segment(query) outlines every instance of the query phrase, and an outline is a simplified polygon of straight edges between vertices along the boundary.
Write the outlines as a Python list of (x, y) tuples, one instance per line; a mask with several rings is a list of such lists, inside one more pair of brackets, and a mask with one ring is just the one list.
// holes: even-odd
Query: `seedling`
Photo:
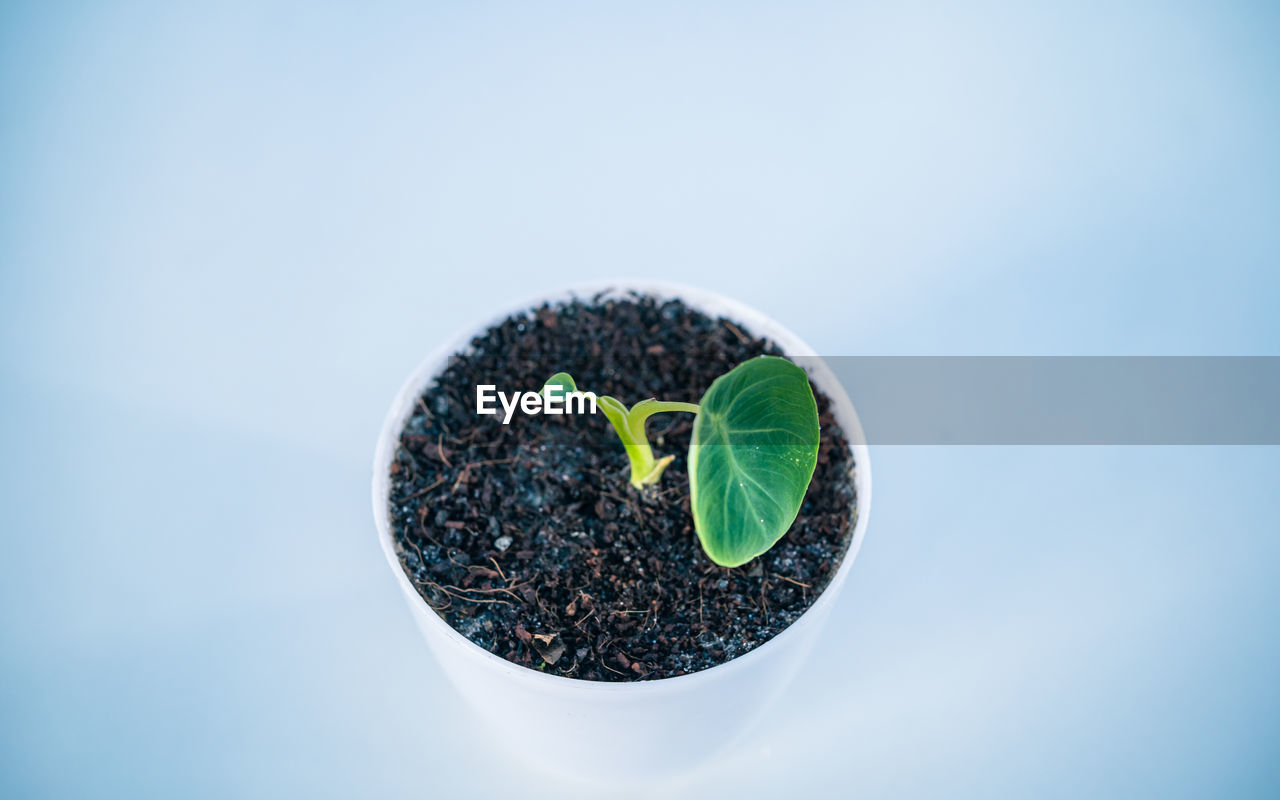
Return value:
[[(783, 358), (764, 356), (743, 362), (713, 382), (698, 404), (644, 399), (629, 408), (615, 397), (599, 396), (596, 401), (621, 440), (630, 462), (630, 484), (639, 490), (658, 482), (674, 455), (655, 458), (645, 431), (646, 420), (655, 413), (684, 412), (696, 414), (688, 456), (691, 508), (697, 534), (706, 554), (719, 566), (737, 567), (766, 552), (786, 533), (797, 516), (817, 462), (819, 427), (816, 403), (805, 371)], [(572, 377), (562, 371), (548, 380), (542, 391), (555, 387), (560, 394), (578, 390)]]

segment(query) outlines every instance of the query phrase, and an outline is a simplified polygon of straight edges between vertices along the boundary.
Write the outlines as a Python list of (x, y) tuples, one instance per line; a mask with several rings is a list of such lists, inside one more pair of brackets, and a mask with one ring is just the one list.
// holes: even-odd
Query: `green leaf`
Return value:
[(570, 392), (576, 391), (576, 385), (574, 380), (568, 373), (560, 372), (548, 379), (542, 388), (541, 393), (545, 394), (548, 388), (552, 386), (559, 386), (562, 391), (560, 393), (562, 397)]
[(744, 362), (714, 381), (702, 399), (694, 426), (688, 461), (692, 510), (697, 534), (707, 555), (717, 564), (728, 567), (740, 566), (768, 550), (786, 533), (797, 516), (816, 465), (819, 437), (817, 406), (805, 370), (782, 358), (764, 356)]

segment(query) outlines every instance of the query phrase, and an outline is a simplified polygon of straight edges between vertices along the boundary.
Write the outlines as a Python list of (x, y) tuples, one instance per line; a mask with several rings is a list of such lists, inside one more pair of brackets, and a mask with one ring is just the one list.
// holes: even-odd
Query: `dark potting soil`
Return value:
[(714, 379), (750, 357), (780, 353), (774, 344), (677, 302), (632, 295), (622, 299), (590, 298), (515, 315), (473, 340), (425, 392), (405, 427), (391, 471), (391, 519), (402, 565), (422, 596), (448, 623), (478, 645), (512, 662), (558, 675), (601, 681), (656, 679), (704, 670), (756, 648), (795, 621), (824, 589), (848, 547), (854, 523), (854, 466), (845, 436), (830, 414), (828, 398), (815, 389), (822, 430), (817, 468), (799, 515), (786, 536), (767, 553), (738, 569), (719, 568), (702, 553), (690, 512), (686, 458), (694, 416), (678, 412), (651, 416), (648, 428), (655, 455), (676, 455), (657, 486), (633, 490), (623, 448), (603, 414), (513, 415), (510, 424), (475, 413), (476, 384), (495, 384), (500, 392), (535, 391), (556, 371), (570, 372), (581, 390), (614, 396), (629, 405), (648, 397), (697, 402)]

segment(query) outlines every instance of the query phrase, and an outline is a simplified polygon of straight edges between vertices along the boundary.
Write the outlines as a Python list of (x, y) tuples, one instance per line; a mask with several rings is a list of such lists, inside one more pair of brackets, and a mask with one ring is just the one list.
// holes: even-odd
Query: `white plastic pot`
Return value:
[(373, 512), (383, 551), (417, 623), (442, 668), (465, 699), (488, 721), (493, 735), (511, 745), (514, 752), (550, 770), (590, 780), (631, 781), (660, 777), (694, 766), (738, 738), (788, 683), (822, 630), (864, 538), (871, 502), (871, 471), (864, 434), (852, 404), (833, 374), (816, 358), (801, 359), (813, 381), (832, 401), (834, 415), (849, 439), (856, 466), (857, 517), (851, 545), (825, 591), (799, 619), (768, 642), (737, 658), (698, 673), (650, 681), (611, 683), (559, 677), (516, 665), (472, 643), (432, 610), (420, 596), (401, 566), (389, 522), (388, 496), (391, 465), (402, 429), (418, 398), (455, 353), (465, 350), (472, 338), (511, 315), (541, 305), (612, 289), (620, 296), (631, 290), (666, 299), (678, 299), (710, 316), (728, 318), (748, 333), (771, 339), (790, 357), (812, 357), (817, 355), (795, 335), (761, 313), (710, 291), (663, 283), (620, 281), (582, 287), (534, 298), (466, 330), (437, 349), (409, 377), (389, 410), (377, 445), (373, 467)]

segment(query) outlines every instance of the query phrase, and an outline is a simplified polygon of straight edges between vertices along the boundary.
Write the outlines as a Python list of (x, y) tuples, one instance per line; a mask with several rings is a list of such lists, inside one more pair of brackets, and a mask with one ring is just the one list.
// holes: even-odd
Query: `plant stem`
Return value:
[(627, 453), (631, 468), (630, 483), (637, 489), (656, 483), (667, 465), (673, 460), (674, 456), (669, 455), (656, 460), (646, 434), (646, 421), (651, 414), (682, 411), (697, 414), (700, 409), (697, 404), (673, 401), (644, 400), (629, 409), (615, 398), (601, 398), (600, 406), (620, 437)]

